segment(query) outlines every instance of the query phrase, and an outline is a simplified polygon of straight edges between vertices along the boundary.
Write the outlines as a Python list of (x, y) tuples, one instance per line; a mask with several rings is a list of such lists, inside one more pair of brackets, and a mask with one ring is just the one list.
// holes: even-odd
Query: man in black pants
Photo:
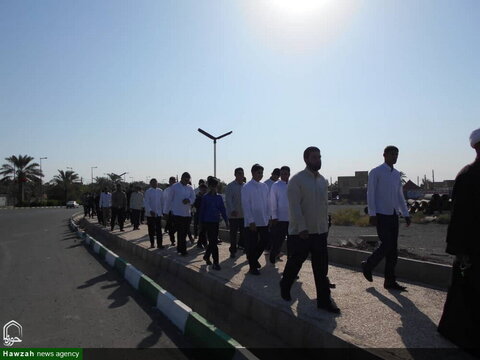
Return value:
[(243, 186), (241, 194), (242, 206), (244, 214), (244, 224), (246, 232), (247, 244), (247, 257), (249, 264), (249, 273), (255, 275), (260, 275), (259, 269), (261, 266), (258, 260), (263, 252), (268, 242), (269, 236), (268, 225), (270, 217), (269, 203), (268, 199), (269, 193), (268, 185), (260, 182), (263, 176), (263, 172), (264, 168), (258, 164), (254, 164), (251, 170), (252, 176), (252, 180)]
[(190, 173), (186, 172), (182, 174), (181, 181), (172, 186), (168, 194), (165, 209), (172, 214), (168, 216), (173, 216), (174, 225), (178, 235), (177, 242), (177, 253), (185, 257), (187, 255), (186, 238), (189, 231), (189, 227), (191, 220), (191, 206), (195, 200), (195, 196), (193, 188), (189, 183), (191, 178)]
[[(175, 244), (175, 233), (176, 231), (174, 227), (173, 216), (170, 210), (165, 210), (166, 212), (164, 218), (166, 218), (165, 233), (166, 231), (169, 235), (170, 241), (171, 241), (171, 245), (174, 246)], [(166, 204), (168, 197), (169, 192), (170, 192), (172, 187), (176, 182), (176, 178), (172, 175), (169, 179), (169, 186), (164, 190), (163, 194), (164, 200), (164, 204)]]
[(409, 226), (411, 222), (402, 189), (401, 177), (400, 172), (394, 169), (393, 165), (397, 162), (399, 150), (394, 146), (387, 146), (384, 150), (383, 154), (385, 162), (381, 165), (371, 170), (369, 174), (368, 181), (367, 197), (368, 203), (368, 213), (370, 217), (370, 223), (376, 227), (378, 236), (381, 244), (372, 254), (368, 259), (361, 264), (364, 277), (371, 282), (373, 282), (372, 271), (384, 257), (385, 259), (385, 271), (384, 288), (392, 290), (405, 291), (406, 287), (402, 286), (396, 282), (395, 269), (398, 255), (397, 250), (399, 227), (398, 210), (405, 217), (406, 225)]
[(290, 243), (288, 260), (280, 283), (281, 297), (287, 301), (291, 301), (290, 290), (305, 260), (311, 253), (311, 262), (315, 281), (317, 296), (317, 307), (333, 313), (340, 313), (340, 311), (332, 301), (330, 297), (330, 285), (328, 279), (328, 259), (327, 246), (328, 224), (328, 207), (327, 184), (326, 180), (318, 171), (321, 167), (321, 159), (320, 150), (315, 147), (309, 147), (304, 152), (304, 160), (306, 164), (306, 169), (296, 174), (289, 181), (287, 190), (289, 207), (289, 235), (288, 242)]
[(112, 207), (111, 206), (112, 215), (110, 224), (111, 226), (111, 231), (115, 230), (114, 229), (116, 219), (118, 219), (118, 223), (120, 228), (120, 231), (124, 231), (123, 227), (124, 227), (125, 214), (127, 206), (127, 200), (125, 192), (123, 192), (121, 184), (116, 184), (116, 191), (113, 192), (111, 196), (112, 202), (111, 201)]
[(235, 258), (237, 249), (237, 234), (240, 233), (239, 235), (238, 248), (241, 248), (245, 250), (245, 235), (244, 218), (241, 200), (241, 193), (244, 183), (244, 172), (243, 168), (236, 168), (234, 171), (235, 180), (228, 184), (225, 191), (226, 206), (230, 224), (230, 247), (229, 249), (231, 258)]
[(147, 220), (148, 232), (151, 245), (150, 248), (154, 248), (155, 242), (155, 235), (157, 239), (157, 247), (162, 250), (164, 247), (162, 242), (163, 238), (161, 226), (161, 223), (164, 205), (163, 202), (163, 194), (162, 190), (157, 187), (159, 182), (153, 177), (150, 181), (150, 188), (145, 192), (144, 199), (144, 203), (145, 211), (147, 216)]
[[(272, 244), (269, 258), (271, 263), (275, 264), (276, 260), (279, 260), (278, 257), (284, 241), (288, 234), (289, 219), (288, 208), (288, 199), (287, 190), (290, 173), (290, 168), (287, 166), (283, 166), (280, 170), (280, 180), (276, 182), (271, 186), (270, 193), (271, 223), (271, 244)], [(287, 255), (288, 253), (288, 244), (287, 245)]]

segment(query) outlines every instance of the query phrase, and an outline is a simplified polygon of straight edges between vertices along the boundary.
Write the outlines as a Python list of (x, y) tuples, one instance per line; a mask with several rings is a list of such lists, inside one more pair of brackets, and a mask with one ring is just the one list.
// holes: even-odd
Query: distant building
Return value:
[(366, 196), (368, 180), (368, 171), (356, 171), (354, 176), (338, 176), (338, 191), (341, 198), (347, 199), (353, 201), (366, 201)]
[(403, 189), (405, 199), (418, 199), (422, 198), (424, 194), (424, 190), (410, 180), (409, 180), (404, 184)]
[(429, 190), (433, 193), (452, 195), (451, 194), (453, 190), (453, 187), (455, 180), (445, 180), (441, 182), (434, 182), (433, 185), (433, 189)]

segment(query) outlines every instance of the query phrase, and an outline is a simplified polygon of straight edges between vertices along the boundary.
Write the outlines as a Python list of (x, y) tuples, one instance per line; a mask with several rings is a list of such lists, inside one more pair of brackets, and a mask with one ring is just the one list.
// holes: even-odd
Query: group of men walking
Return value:
[[(190, 235), (192, 208), (194, 209), (194, 234), (199, 236), (197, 247), (207, 248), (203, 259), (216, 270), (220, 270), (218, 248), (219, 221), (222, 217), (230, 234), (230, 258), (236, 258), (238, 249), (246, 252), (250, 274), (260, 276), (260, 256), (267, 249), (269, 253), (269, 260), (273, 265), (278, 259), (283, 243), (287, 237), (287, 260), (280, 284), (280, 296), (286, 301), (292, 301), (290, 291), (305, 260), (310, 256), (316, 288), (317, 307), (336, 314), (341, 311), (331, 299), (331, 289), (335, 286), (328, 281), (328, 263), (327, 238), (329, 229), (327, 180), (319, 173), (322, 163), (320, 150), (316, 147), (309, 147), (302, 153), (306, 168), (290, 178), (290, 169), (287, 165), (275, 170), (267, 181), (262, 183), (264, 168), (257, 163), (251, 167), (251, 180), (246, 182), (244, 171), (241, 167), (234, 170), (235, 179), (225, 188), (225, 205), (221, 196), (217, 192), (219, 180), (211, 176), (206, 182), (202, 181), (195, 192), (190, 184), (190, 173), (184, 172), (179, 183), (171, 176), (168, 187), (162, 192), (155, 178), (150, 180), (150, 188), (143, 195), (138, 187), (130, 197), (131, 220), (135, 231), (139, 228), (139, 219), (142, 206), (145, 210), (151, 247), (155, 247), (155, 236), (158, 248), (163, 249), (161, 219), (166, 218), (166, 230), (169, 234), (172, 245), (176, 245), (173, 233), (177, 232), (177, 252), (183, 256), (187, 255), (186, 237)], [(480, 181), (478, 172), (480, 157), (480, 128), (471, 134), (471, 144), (478, 154), (475, 162), (464, 169), (457, 177), (453, 194), (452, 222), (449, 226), (447, 252), (457, 256), (454, 266), (453, 282), (439, 329), (443, 334), (462, 346), (479, 340), (477, 335), (472, 335), (479, 319), (478, 306), (472, 304), (480, 297), (478, 269), (479, 246), (478, 233)], [(363, 275), (368, 282), (373, 281), (372, 270), (385, 258), (384, 287), (392, 291), (406, 291), (406, 287), (397, 283), (395, 274), (398, 252), (399, 214), (404, 217), (406, 225), (410, 226), (411, 222), (402, 189), (401, 174), (394, 167), (398, 159), (399, 149), (394, 146), (387, 146), (383, 153), (384, 162), (369, 172), (367, 195), (369, 222), (377, 229), (380, 245), (361, 265)], [(126, 208), (126, 197), (119, 184), (113, 194), (102, 192), (99, 203), (105, 220), (110, 214), (107, 209), (111, 209), (111, 227), (113, 231), (116, 218), (123, 232), (122, 209)], [(462, 332), (450, 331), (448, 326), (460, 326), (461, 321), (469, 324)], [(460, 308), (463, 316), (460, 320), (454, 313)], [(476, 202), (469, 202), (469, 196), (475, 197)]]

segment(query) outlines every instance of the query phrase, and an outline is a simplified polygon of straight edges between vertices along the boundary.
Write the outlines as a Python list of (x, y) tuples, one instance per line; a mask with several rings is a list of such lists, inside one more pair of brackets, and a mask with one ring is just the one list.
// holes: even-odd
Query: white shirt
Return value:
[[(191, 217), (191, 207), (195, 200), (195, 194), (193, 188), (189, 185), (183, 185), (180, 181), (171, 186), (169, 191), (168, 191), (166, 204), (165, 207), (165, 213), (172, 211), (173, 215), (187, 217)], [(190, 202), (186, 204), (182, 204), (184, 199), (188, 199)]]
[[(244, 217), (243, 212), (241, 200), (241, 192), (243, 187), (243, 183), (239, 183), (235, 180), (227, 185), (225, 192), (227, 215), (229, 218), (238, 218), (240, 219)], [(235, 210), (238, 216), (234, 217), (230, 214)]]
[(269, 189), (267, 185), (256, 181), (253, 179), (244, 185), (241, 192), (241, 198), (244, 217), (244, 222), (246, 228), (252, 223), (255, 223), (256, 226), (267, 226), (270, 218), (269, 201)]
[(143, 193), (139, 191), (136, 191), (132, 193), (130, 197), (130, 208), (136, 210), (141, 210), (142, 207), (144, 207), (144, 197)]
[(408, 217), (409, 215), (402, 189), (400, 172), (384, 163), (383, 164), (371, 170), (368, 177), (367, 202), (368, 200), (368, 212), (370, 216), (376, 216), (376, 214), (393, 215), (395, 211), (400, 211), (403, 216)]
[(268, 186), (269, 190), (270, 190), (272, 186), (275, 182), (270, 178), (268, 179), (263, 183), (266, 184)]
[(150, 211), (155, 212), (156, 217), (160, 216), (161, 217), (163, 213), (164, 204), (163, 191), (159, 188), (155, 188), (151, 187), (145, 191), (144, 200), (145, 214), (147, 217), (151, 217)]
[(102, 208), (110, 208), (112, 205), (112, 197), (111, 193), (108, 193), (102, 192), (100, 196), (99, 207)]
[(328, 206), (327, 183), (324, 177), (318, 173), (314, 174), (310, 170), (305, 169), (292, 177), (289, 182), (287, 191), (289, 206), (289, 235), (297, 235), (301, 232), (307, 230), (309, 234), (320, 234), (328, 232)]
[(288, 201), (287, 190), (288, 186), (286, 182), (279, 180), (273, 184), (270, 190), (270, 198), (271, 218), (280, 221), (289, 221), (288, 205)]

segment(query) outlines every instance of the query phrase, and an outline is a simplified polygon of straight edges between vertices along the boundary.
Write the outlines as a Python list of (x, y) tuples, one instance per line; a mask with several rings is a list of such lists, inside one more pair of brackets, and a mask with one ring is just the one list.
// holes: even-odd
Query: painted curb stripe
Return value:
[(108, 250), (107, 251), (105, 258), (105, 260), (113, 269), (115, 266), (115, 262), (118, 257), (117, 255)]
[(98, 254), (99, 253), (100, 245), (96, 240), (94, 243), (93, 249), (96, 254)]
[(114, 268), (118, 270), (121, 275), (124, 276), (125, 272), (125, 270), (127, 263), (122, 259), (118, 257), (115, 259)]
[(156, 307), (171, 320), (174, 325), (183, 333), (185, 333), (185, 326), (190, 313), (193, 310), (178, 300), (169, 293), (162, 289), (158, 295)]
[(139, 290), (143, 295), (147, 297), (151, 304), (156, 305), (157, 303), (158, 295), (163, 289), (151, 279), (147, 276), (146, 275), (142, 275), (139, 282)]
[(193, 341), (196, 345), (203, 347), (217, 349), (231, 349), (231, 352), (228, 352), (229, 358), (233, 358), (236, 348), (241, 346), (229, 336), (222, 331), (211, 324), (201, 316), (195, 312), (191, 312), (188, 318), (185, 331), (185, 335)]
[(128, 263), (126, 266), (124, 277), (136, 290), (137, 288), (138, 290), (140, 277), (142, 276), (142, 273), (132, 265)]

